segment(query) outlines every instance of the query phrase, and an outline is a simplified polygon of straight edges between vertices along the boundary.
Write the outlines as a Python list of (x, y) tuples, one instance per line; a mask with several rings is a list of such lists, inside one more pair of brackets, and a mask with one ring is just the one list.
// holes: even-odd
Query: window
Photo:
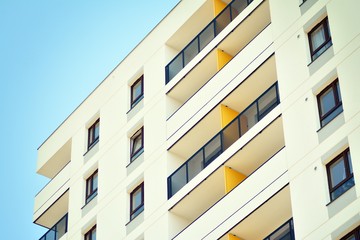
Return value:
[(332, 45), (331, 37), (329, 29), (328, 20), (327, 16), (325, 19), (324, 19), (311, 30), (308, 34), (309, 38), (309, 42), (311, 54), (312, 61), (313, 61), (323, 53), (327, 49)]
[(133, 190), (130, 194), (130, 220), (132, 220), (141, 213), (144, 209), (144, 183), (141, 183), (140, 185)]
[(96, 170), (86, 181), (86, 203), (90, 202), (97, 194), (98, 186), (98, 170)]
[(360, 226), (357, 227), (357, 228), (353, 230), (345, 236), (339, 240), (360, 240)]
[(349, 149), (347, 149), (339, 155), (327, 165), (327, 172), (328, 180), (330, 195), (331, 200), (335, 200), (337, 198), (353, 186), (354, 186), (353, 170), (352, 167), (351, 158)]
[(131, 108), (132, 108), (142, 99), (143, 95), (143, 75), (138, 79), (137, 79), (133, 85), (131, 87)]
[(96, 240), (96, 225), (92, 227), (85, 235), (84, 239), (87, 240)]
[(130, 160), (131, 162), (138, 157), (141, 152), (142, 154), (143, 148), (143, 139), (144, 135), (143, 132), (143, 127), (137, 131), (130, 139)]
[(95, 123), (88, 129), (88, 149), (89, 149), (95, 145), (99, 139), (99, 129), (100, 119), (97, 119)]
[(340, 91), (338, 79), (336, 79), (336, 80), (319, 93), (317, 97), (321, 126), (322, 127), (324, 126), (337, 116), (339, 114), (343, 111)]

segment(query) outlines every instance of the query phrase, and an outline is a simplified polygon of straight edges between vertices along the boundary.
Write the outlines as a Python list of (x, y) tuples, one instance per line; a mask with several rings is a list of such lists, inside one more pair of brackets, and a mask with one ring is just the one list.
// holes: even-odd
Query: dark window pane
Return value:
[(335, 96), (332, 88), (331, 88), (326, 91), (326, 92), (321, 95), (320, 100), (320, 104), (322, 116), (329, 112), (330, 110), (334, 108), (336, 104), (335, 101)]
[(198, 50), (198, 38), (195, 38), (184, 50), (184, 64), (186, 65), (197, 55), (199, 51)]
[(183, 56), (184, 55), (180, 54), (168, 65), (168, 81), (170, 81), (183, 67)]
[(189, 160), (188, 165), (188, 177), (189, 177), (188, 181), (189, 181), (194, 177), (204, 168), (203, 163), (203, 151), (200, 151), (196, 154)]
[(334, 191), (333, 191), (331, 195), (331, 199), (333, 200), (337, 198), (345, 192), (355, 185), (354, 180), (354, 178), (351, 178), (343, 184)]
[(220, 33), (231, 21), (230, 14), (230, 8), (228, 7), (220, 13), (220, 14), (216, 19), (216, 35)]
[(237, 140), (240, 138), (239, 120), (238, 118), (232, 122), (223, 129), (223, 143), (224, 151), (229, 147)]
[(327, 116), (322, 120), (322, 126), (326, 125), (328, 123), (343, 111), (343, 108), (341, 104), (340, 106), (336, 108)]
[(266, 114), (270, 112), (276, 105), (277, 101), (277, 97), (276, 88), (275, 86), (272, 88), (258, 100), (259, 115), (259, 119), (263, 118)]
[(186, 174), (186, 165), (184, 165), (176, 171), (171, 177), (171, 196), (175, 194), (178, 191), (187, 183)]
[(201, 50), (215, 37), (214, 22), (213, 23), (209, 25), (203, 30), (199, 36), (199, 38), (200, 50)]
[(326, 39), (324, 25), (319, 25), (311, 34), (311, 39), (312, 49), (315, 50), (321, 46), (325, 41)]
[(221, 139), (220, 134), (219, 134), (208, 143), (206, 145), (204, 148), (205, 154), (205, 166), (206, 166), (212, 162), (221, 152)]
[(142, 96), (143, 91), (142, 88), (142, 80), (138, 81), (132, 86), (132, 102), (136, 101), (140, 96)]
[(336, 186), (342, 181), (346, 178), (345, 166), (343, 157), (338, 160), (330, 166), (331, 181), (332, 187), (334, 187)]

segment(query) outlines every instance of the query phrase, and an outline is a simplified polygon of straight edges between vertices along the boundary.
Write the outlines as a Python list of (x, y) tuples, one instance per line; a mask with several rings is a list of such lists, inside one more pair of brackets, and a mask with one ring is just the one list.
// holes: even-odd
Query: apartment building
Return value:
[(49, 182), (35, 197), (33, 222), (47, 228), (39, 240), (115, 240), (168, 239), (275, 240), (300, 239), (315, 240), (326, 239), (349, 240), (360, 239), (360, 83), (358, 79), (360, 75), (360, 1), (353, 0), (182, 0), (137, 46), (43, 143), (38, 150), (37, 173), (49, 178)]

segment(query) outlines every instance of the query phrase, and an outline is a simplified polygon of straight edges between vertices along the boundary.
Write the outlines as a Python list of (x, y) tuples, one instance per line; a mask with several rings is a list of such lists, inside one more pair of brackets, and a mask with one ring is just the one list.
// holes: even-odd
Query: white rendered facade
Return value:
[[(107, 77), (38, 149), (37, 172), (51, 179), (49, 183), (36, 195), (33, 218), (35, 223), (53, 229), (38, 239), (101, 240), (125, 239), (129, 240), (152, 239), (233, 239), (254, 240), (284, 236), (289, 239), (360, 239), (360, 121), (360, 41), (359, 0), (233, 0), (182, 0)], [(349, 235), (355, 229), (354, 238)]]

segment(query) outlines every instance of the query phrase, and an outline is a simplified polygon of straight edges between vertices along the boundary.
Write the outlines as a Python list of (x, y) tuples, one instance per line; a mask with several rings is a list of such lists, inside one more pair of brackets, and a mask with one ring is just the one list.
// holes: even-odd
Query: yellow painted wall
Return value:
[(245, 175), (234, 170), (229, 167), (225, 166), (224, 168), (225, 184), (225, 193), (227, 193), (230, 191), (247, 177)]
[(240, 114), (236, 111), (224, 105), (220, 105), (221, 121), (221, 128), (223, 128), (229, 123), (237, 116)]
[(228, 63), (233, 57), (234, 56), (232, 56), (220, 49), (217, 49), (217, 71), (218, 71)]
[(218, 15), (227, 5), (227, 4), (220, 0), (213, 0), (214, 12), (214, 17)]
[(228, 240), (244, 240), (240, 238), (231, 234), (228, 234), (227, 237)]

